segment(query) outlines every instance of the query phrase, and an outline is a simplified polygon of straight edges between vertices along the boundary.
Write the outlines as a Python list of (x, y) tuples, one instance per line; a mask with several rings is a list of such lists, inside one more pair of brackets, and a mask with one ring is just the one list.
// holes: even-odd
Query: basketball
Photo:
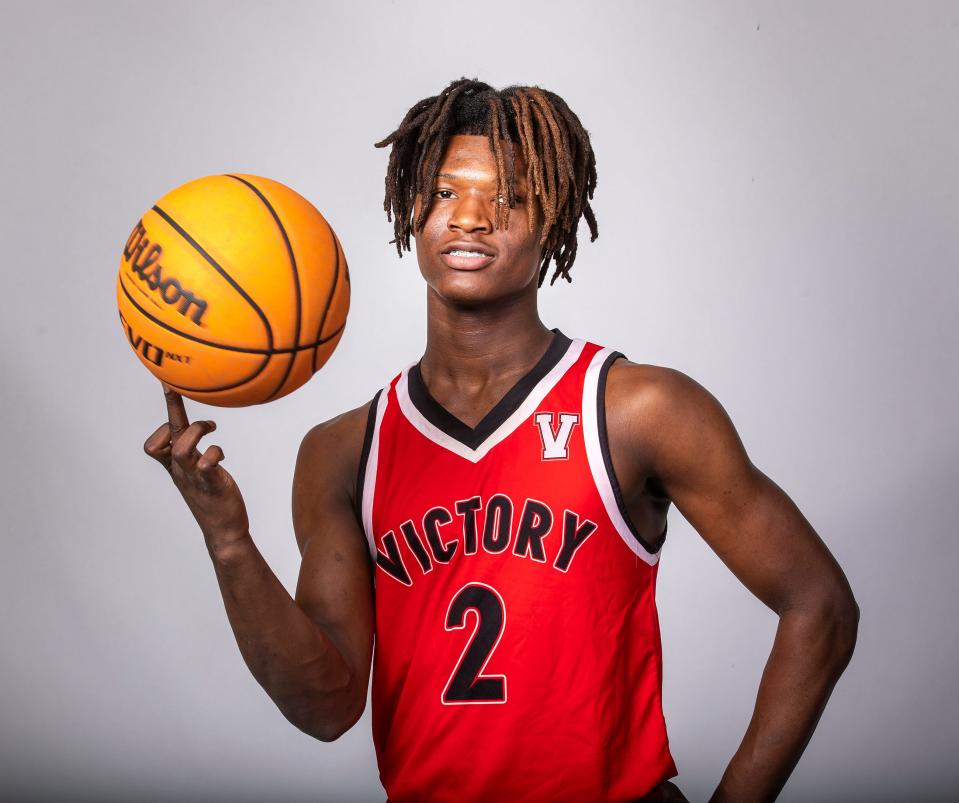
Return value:
[(232, 174), (205, 177), (186, 183), (163, 196), (136, 223), (122, 251), (117, 282), (119, 314), (124, 333), (140, 361), (155, 376), (188, 398), (216, 406), (237, 407), (273, 401), (301, 387), (328, 360), (343, 333), (350, 301), (349, 271), (342, 247), (323, 215), (303, 197), (282, 183), (252, 175)]

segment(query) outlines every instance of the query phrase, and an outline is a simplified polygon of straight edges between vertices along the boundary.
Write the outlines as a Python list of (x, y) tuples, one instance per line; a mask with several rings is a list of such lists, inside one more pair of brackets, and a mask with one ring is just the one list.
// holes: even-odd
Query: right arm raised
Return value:
[(372, 569), (364, 535), (353, 510), (354, 486), (369, 404), (315, 427), (305, 436), (298, 455), (293, 490), (294, 525), (302, 559), (295, 600), (285, 589), (257, 549), (249, 533), (244, 503), (234, 480), (219, 464), (224, 455), (215, 445), (201, 455), (196, 443), (216, 426), (210, 421), (188, 422), (181, 397), (168, 390), (169, 422), (160, 427), (145, 444), (145, 450), (166, 467), (203, 531), (229, 619), (243, 657), (250, 671), (289, 721), (308, 734), (326, 742), (338, 738), (360, 718), (365, 705), (372, 653), (373, 635)]

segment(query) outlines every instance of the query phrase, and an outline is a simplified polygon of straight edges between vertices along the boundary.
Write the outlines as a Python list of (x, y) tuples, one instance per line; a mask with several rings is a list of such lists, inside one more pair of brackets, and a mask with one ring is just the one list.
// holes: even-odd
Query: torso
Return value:
[[(636, 447), (637, 442), (642, 443), (642, 420), (630, 416), (623, 395), (626, 383), (621, 381), (626, 371), (640, 371), (647, 374), (650, 382), (655, 382), (657, 373), (662, 370), (658, 366), (634, 364), (623, 357), (612, 364), (607, 376), (606, 407), (609, 446), (614, 469), (621, 488), (628, 513), (640, 533), (662, 533), (665, 528), (670, 501), (657, 477), (650, 469), (648, 455)], [(430, 385), (430, 394), (438, 404), (459, 420), (471, 427), (475, 427), (522, 377), (536, 364), (533, 359), (529, 364), (493, 380), (473, 394), (438, 385)]]
[[(630, 447), (635, 424), (609, 407), (620, 360), (595, 345), (559, 336), (528, 375), (502, 379), (503, 388), (485, 388), (486, 399), (501, 391), (504, 398), (490, 409), (461, 398), (435, 399), (414, 365), (379, 394), (373, 406), (361, 464), (360, 509), (375, 564), (377, 623), (373, 686), (374, 736), (383, 784), (394, 801), (418, 799), (428, 788), (430, 800), (529, 799), (574, 800), (635, 800), (675, 773), (661, 712), (661, 650), (654, 598), (659, 538), (664, 529), (668, 501), (658, 493), (646, 459)], [(612, 473), (600, 446), (608, 442)]]

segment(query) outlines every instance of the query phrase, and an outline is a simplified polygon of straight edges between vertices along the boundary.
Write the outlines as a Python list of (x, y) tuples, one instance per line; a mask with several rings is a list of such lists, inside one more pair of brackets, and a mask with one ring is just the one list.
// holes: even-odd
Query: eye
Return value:
[(447, 200), (453, 198), (453, 191), (446, 189), (441, 189), (434, 192), (434, 197), (443, 200)]

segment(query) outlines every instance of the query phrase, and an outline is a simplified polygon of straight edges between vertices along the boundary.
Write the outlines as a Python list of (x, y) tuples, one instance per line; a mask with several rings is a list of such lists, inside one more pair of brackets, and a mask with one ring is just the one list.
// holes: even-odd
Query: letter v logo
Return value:
[(551, 412), (537, 412), (534, 417), (535, 423), (540, 433), (543, 451), (542, 460), (563, 460), (568, 459), (568, 445), (574, 427), (579, 421), (579, 415), (570, 413), (559, 413), (559, 427), (554, 429), (554, 419), (556, 414)]

